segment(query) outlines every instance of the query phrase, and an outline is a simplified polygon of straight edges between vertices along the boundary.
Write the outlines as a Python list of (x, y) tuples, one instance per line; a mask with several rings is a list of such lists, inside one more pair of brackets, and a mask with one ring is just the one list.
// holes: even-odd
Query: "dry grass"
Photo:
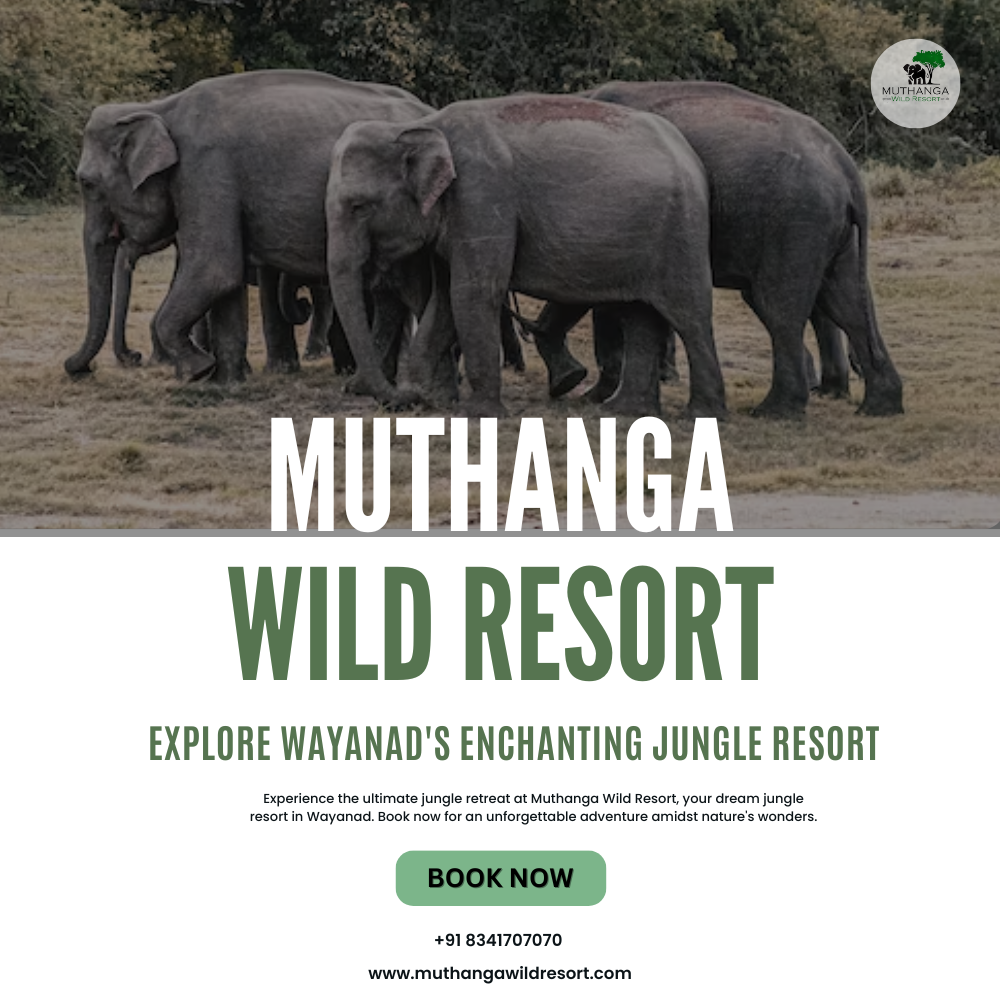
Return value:
[[(313, 416), (375, 415), (374, 405), (345, 395), (328, 362), (306, 364), (296, 377), (255, 374), (238, 390), (179, 386), (166, 369), (119, 370), (107, 345), (93, 377), (71, 381), (61, 364), (82, 340), (86, 311), (86, 288), (76, 209), (0, 216), (0, 459), (0, 526), (264, 528), (269, 524), (270, 417), (291, 415), (303, 440)], [(1000, 162), (992, 159), (949, 175), (940, 171), (921, 176), (881, 169), (868, 177), (873, 213), (872, 276), (884, 336), (905, 383), (906, 415), (885, 421), (854, 416), (863, 387), (853, 382), (854, 402), (815, 399), (804, 423), (753, 420), (748, 410), (765, 395), (771, 377), (768, 336), (734, 292), (716, 295), (716, 336), (733, 416), (721, 430), (730, 492), (909, 493), (932, 489), (1000, 492), (1000, 198)], [(558, 483), (566, 415), (588, 416), (596, 442), (596, 413), (578, 398), (549, 403), (542, 364), (529, 344), (527, 373), (505, 375), (505, 401), (513, 418), (500, 425), (501, 502), (512, 466), (520, 416), (546, 416), (554, 475)], [(130, 334), (132, 344), (148, 353), (148, 323), (168, 283), (172, 264), (166, 254), (139, 264)], [(679, 486), (685, 472), (691, 426), (678, 417), (688, 390), (684, 382), (663, 388), (664, 415), (672, 431), (675, 460), (668, 466)], [(409, 446), (403, 438), (393, 445), (394, 523), (409, 522)], [(447, 517), (448, 446), (445, 438), (432, 448), (432, 520)], [(574, 330), (574, 351), (592, 367), (587, 328)], [(257, 320), (251, 335), (251, 363), (259, 374), (264, 358)], [(340, 504), (336, 524), (347, 526)]]

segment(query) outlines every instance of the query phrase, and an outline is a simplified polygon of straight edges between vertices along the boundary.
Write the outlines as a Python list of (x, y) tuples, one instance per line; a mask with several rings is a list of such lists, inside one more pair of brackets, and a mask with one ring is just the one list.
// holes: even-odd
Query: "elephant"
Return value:
[[(129, 349), (126, 342), (127, 318), (131, 300), (132, 280), (135, 266), (141, 257), (158, 252), (172, 245), (174, 241), (171, 237), (149, 247), (141, 247), (129, 240), (123, 240), (118, 246), (115, 258), (113, 282), (113, 315), (111, 321), (113, 332), (113, 350), (118, 363), (126, 367), (137, 367), (142, 361), (142, 353)], [(199, 338), (205, 346), (208, 342), (207, 318), (203, 317), (192, 329), (191, 335)], [(154, 363), (161, 363), (166, 360), (159, 342), (154, 338), (152, 346), (152, 358)], [(97, 345), (99, 351), (106, 334), (106, 328)], [(90, 359), (86, 361), (88, 370)]]
[[(335, 370), (339, 373), (353, 370), (353, 361), (332, 308), (332, 298), (324, 282), (304, 281), (266, 266), (254, 269), (248, 269), (247, 284), (258, 284), (262, 324), (267, 352), (266, 370), (288, 374), (300, 370), (299, 356), (295, 337), (295, 327), (310, 322), (304, 352), (305, 359), (314, 360), (332, 353)], [(298, 289), (303, 284), (309, 288), (310, 300), (298, 298)]]
[(924, 67), (919, 64), (916, 63), (912, 64), (905, 64), (903, 68), (908, 74), (909, 84), (914, 85), (918, 83), (922, 84), (926, 83), (926, 71)]
[[(845, 331), (866, 386), (860, 412), (876, 416), (902, 413), (902, 384), (879, 332), (867, 276), (868, 214), (862, 180), (850, 155), (818, 122), (779, 103), (726, 84), (694, 81), (661, 83), (609, 83), (587, 94), (590, 99), (652, 112), (675, 124), (704, 163), (711, 191), (711, 255), (714, 286), (738, 289), (772, 336), (773, 376), (770, 390), (755, 414), (797, 417), (804, 412), (810, 393), (802, 336), (806, 322), (812, 320), (820, 346), (822, 366), (821, 392), (847, 395), (848, 364), (837, 326)], [(543, 316), (543, 341), (535, 340), (550, 369), (550, 392), (568, 391), (586, 372), (565, 348), (565, 333), (579, 314), (558, 305)]]
[[(354, 359), (341, 322), (333, 306), (332, 296), (327, 285), (316, 284), (310, 287), (311, 303), (294, 298), (295, 293), (283, 289), (280, 297), (282, 314), (296, 325), (303, 325), (312, 313), (313, 319), (304, 357), (308, 360), (321, 357), (328, 353), (332, 354), (335, 370), (338, 374), (355, 372)], [(513, 323), (513, 310), (507, 307), (501, 315), (501, 341), (503, 365), (523, 373), (526, 368), (521, 342)], [(425, 288), (414, 297), (409, 295), (407, 304), (418, 314), (426, 307), (429, 297), (429, 289)], [(395, 367), (391, 358), (386, 358), (384, 366), (391, 373)], [(288, 275), (281, 275), (281, 283), (294, 281)], [(301, 305), (293, 307), (289, 304), (296, 301)]]
[[(306, 344), (306, 358), (317, 358), (329, 353), (333, 344), (340, 350), (339, 359), (335, 350), (335, 366), (353, 367), (348, 348), (345, 363), (343, 351), (347, 344), (339, 345), (331, 325), (334, 319), (329, 291), (322, 285), (310, 290), (317, 305), (315, 312), (308, 301), (296, 299), (296, 289), (288, 277), (264, 268), (246, 270), (245, 283), (260, 287), (264, 333), (268, 351), (267, 370), (293, 372), (299, 368), (293, 325), (301, 325), (313, 318)], [(173, 238), (150, 247), (139, 247), (127, 239), (119, 244), (115, 261), (112, 323), (114, 352), (119, 364), (129, 368), (141, 364), (142, 354), (127, 347), (126, 326), (131, 297), (132, 277), (136, 263), (142, 257), (162, 250), (173, 244)], [(209, 312), (192, 326), (190, 336), (202, 350), (211, 351), (212, 337)], [(162, 364), (169, 360), (153, 331), (151, 363)], [(242, 322), (246, 324), (245, 309)]]
[(326, 283), (314, 283), (309, 285), (310, 301), (297, 297), (299, 283), (291, 276), (282, 273), (279, 279), (278, 297), (282, 316), (290, 323), (297, 326), (311, 322), (303, 356), (307, 360), (317, 360), (330, 353), (336, 374), (353, 373), (355, 365), (342, 325), (333, 307), (332, 296)]
[[(362, 300), (367, 270), (381, 271), (430, 249), (451, 282), (445, 306), (458, 339), (471, 392), (465, 411), (474, 416), (503, 415), (500, 393), (500, 318), (507, 289), (564, 303), (617, 302), (631, 314), (621, 383), (606, 405), (611, 412), (658, 412), (656, 371), (650, 385), (651, 354), (666, 322), (677, 330), (687, 350), (691, 369), (690, 414), (725, 416), (725, 391), (711, 331), (708, 190), (703, 167), (675, 127), (656, 116), (570, 96), (520, 95), (457, 103), (414, 123), (361, 122), (348, 127), (335, 146), (327, 196), (329, 285), (356, 358), (370, 337)], [(381, 397), (389, 390), (376, 367), (357, 358), (367, 392)], [(440, 348), (417, 332), (415, 368), (440, 355)], [(635, 244), (647, 249), (642, 266), (636, 264)]]
[[(180, 378), (195, 380), (217, 372), (225, 381), (244, 378), (246, 336), (242, 321), (245, 266), (268, 267), (310, 284), (326, 281), (326, 236), (324, 200), (333, 145), (347, 124), (360, 120), (410, 121), (426, 116), (432, 109), (401, 89), (377, 84), (355, 83), (312, 71), (268, 70), (204, 80), (175, 95), (144, 104), (105, 105), (95, 108), (85, 129), (78, 176), (85, 203), (84, 242), (88, 276), (89, 322), (83, 348), (65, 363), (72, 374), (86, 369), (106, 331), (111, 305), (115, 252), (123, 239), (144, 248), (174, 237), (178, 245), (177, 265), (170, 288), (153, 321), (155, 332)], [(375, 293), (375, 328), (380, 344), (397, 336), (402, 312), (384, 287)], [(188, 339), (191, 326), (209, 311), (216, 331), (214, 356)], [(379, 345), (366, 344), (366, 359), (376, 357)]]
[[(587, 307), (570, 307), (548, 303), (535, 321), (521, 321), (531, 335), (548, 370), (549, 394), (553, 399), (565, 395), (586, 378), (588, 371), (569, 351), (566, 345), (566, 332), (586, 315)], [(811, 353), (803, 347), (808, 389), (813, 393), (841, 398), (848, 398), (848, 364), (860, 375), (860, 369), (845, 353), (842, 330), (817, 311), (812, 318), (820, 353), (823, 376), (818, 375)], [(594, 306), (592, 318), (594, 347), (600, 377), (583, 395), (590, 402), (601, 403), (615, 391), (620, 375), (623, 335), (620, 318), (610, 306)], [(659, 363), (659, 378), (662, 383), (680, 382), (680, 378), (676, 363), (676, 338), (672, 330), (667, 330)]]

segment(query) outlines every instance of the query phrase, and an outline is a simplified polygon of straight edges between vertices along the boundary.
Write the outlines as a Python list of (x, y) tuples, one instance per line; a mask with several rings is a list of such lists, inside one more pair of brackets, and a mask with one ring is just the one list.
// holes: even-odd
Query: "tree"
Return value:
[[(925, 135), (934, 130), (946, 130), (954, 147), (964, 158), (971, 150), (994, 155), (1000, 152), (1000, 0), (879, 0), (882, 6), (901, 15), (908, 29), (907, 36), (936, 40), (950, 53), (961, 73), (961, 97), (954, 110), (943, 122), (922, 131)], [(941, 27), (928, 29), (927, 22)]]
[(941, 50), (922, 50), (913, 57), (913, 62), (925, 65), (928, 69), (928, 84), (932, 83), (934, 68), (943, 68), (945, 64)]
[(973, 146), (981, 151), (995, 154), (1000, 152), (1000, 0), (951, 0), (943, 18), (941, 43), (954, 59), (961, 72), (961, 97), (955, 110), (946, 120), (955, 119), (951, 126)]
[(67, 190), (71, 184), (81, 131), (92, 106), (114, 100), (140, 99), (149, 95), (164, 64), (151, 48), (151, 33), (134, 23), (121, 8), (105, 0), (31, 0), (0, 0), (0, 195), (41, 197)]

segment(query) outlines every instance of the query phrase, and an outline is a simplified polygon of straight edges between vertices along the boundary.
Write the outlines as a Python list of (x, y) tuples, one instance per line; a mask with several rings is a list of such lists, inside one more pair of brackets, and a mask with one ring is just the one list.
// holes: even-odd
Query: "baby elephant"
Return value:
[[(657, 360), (667, 325), (676, 329), (684, 342), (691, 368), (690, 414), (722, 417), (725, 412), (724, 386), (712, 336), (708, 188), (702, 165), (678, 130), (662, 118), (627, 108), (570, 97), (523, 95), (459, 103), (412, 123), (362, 122), (348, 127), (335, 147), (327, 195), (328, 259), (331, 290), (359, 368), (356, 386), (382, 399), (394, 397), (374, 354), (364, 303), (365, 277), (431, 249), (451, 276), (446, 301), (464, 359), (471, 396), (466, 408), (471, 415), (501, 415), (500, 314), (508, 289), (560, 303), (621, 303), (635, 320), (627, 323), (621, 384), (606, 405), (616, 412), (659, 412)], [(439, 336), (451, 323), (422, 324), (413, 346), (415, 373), (439, 355), (440, 345), (420, 340)]]

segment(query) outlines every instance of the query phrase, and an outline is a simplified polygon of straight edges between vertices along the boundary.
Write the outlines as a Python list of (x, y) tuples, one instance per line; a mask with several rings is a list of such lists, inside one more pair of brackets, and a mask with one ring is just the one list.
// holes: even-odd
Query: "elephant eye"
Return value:
[(358, 201), (351, 203), (350, 208), (353, 215), (357, 217), (365, 217), (371, 214), (375, 206), (371, 202), (365, 201)]

